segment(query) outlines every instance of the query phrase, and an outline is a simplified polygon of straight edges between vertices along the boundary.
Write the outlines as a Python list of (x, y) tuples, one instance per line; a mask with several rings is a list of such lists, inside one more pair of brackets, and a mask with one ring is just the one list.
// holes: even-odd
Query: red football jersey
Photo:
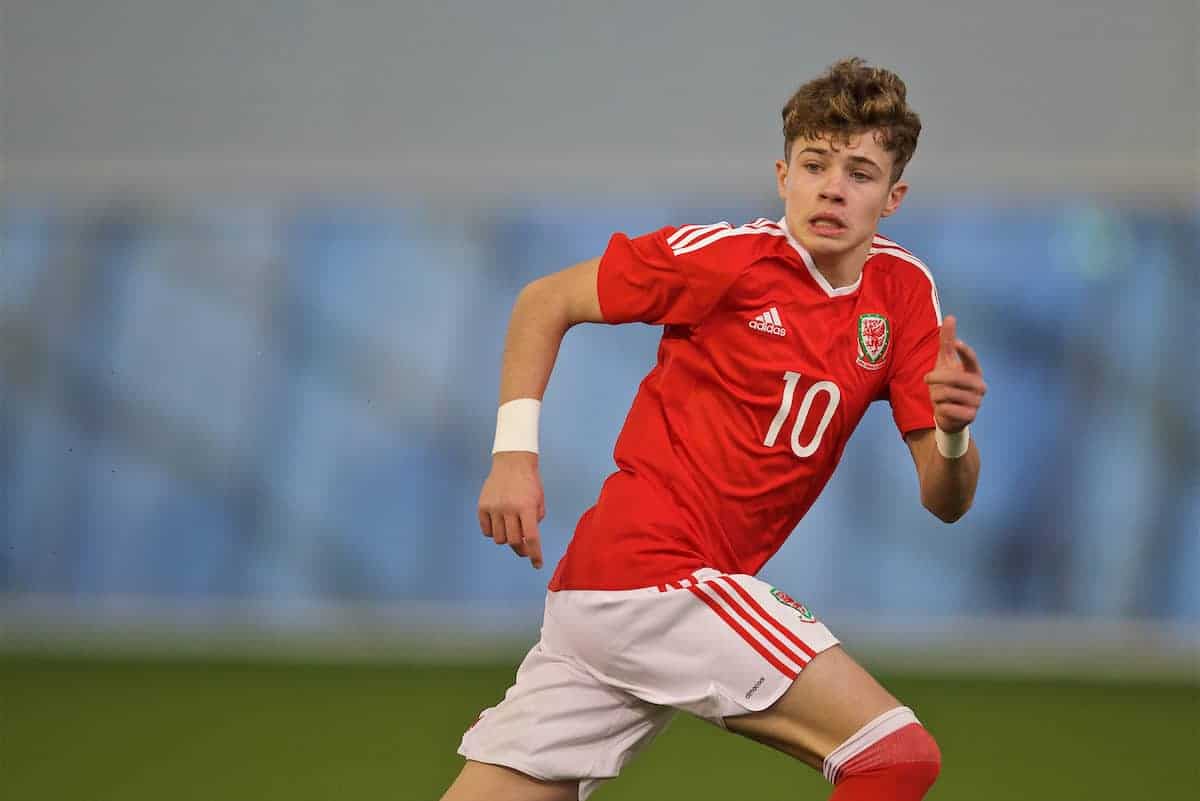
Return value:
[(598, 295), (607, 323), (643, 322), (664, 325), (657, 363), (642, 382), (615, 447), (616, 471), (605, 481), (597, 503), (582, 516), (549, 589), (627, 589), (660, 585), (708, 566), (729, 573), (755, 574), (783, 543), (829, 480), (852, 432), (873, 400), (888, 399), (900, 434), (935, 425), (925, 377), (936, 361), (941, 315), (932, 275), (918, 259), (892, 241), (876, 236), (858, 283), (834, 290), (782, 222), (761, 219), (749, 224), (669, 227), (641, 237), (613, 236), (599, 265)]

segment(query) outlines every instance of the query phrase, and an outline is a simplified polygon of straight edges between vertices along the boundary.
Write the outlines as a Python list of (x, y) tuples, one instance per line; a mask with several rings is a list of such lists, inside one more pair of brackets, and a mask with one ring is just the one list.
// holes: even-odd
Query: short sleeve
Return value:
[(691, 325), (698, 323), (715, 307), (746, 266), (728, 247), (720, 245), (724, 233), (734, 230), (727, 222), (708, 226), (669, 227), (635, 238), (619, 233), (613, 235), (600, 262), (597, 287), (601, 310), (606, 323), (636, 322)]
[(888, 394), (895, 423), (901, 435), (905, 436), (912, 431), (934, 427), (933, 407), (924, 377), (934, 366), (938, 352), (941, 316), (936, 289), (929, 278), (922, 290), (912, 292), (903, 326), (898, 332), (896, 355), (888, 385)]

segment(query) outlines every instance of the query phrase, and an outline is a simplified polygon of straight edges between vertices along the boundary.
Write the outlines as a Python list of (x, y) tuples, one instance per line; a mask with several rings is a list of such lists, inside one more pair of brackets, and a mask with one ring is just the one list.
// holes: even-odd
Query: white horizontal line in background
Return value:
[[(357, 662), (413, 662), (513, 660), (535, 642), (541, 619), (542, 604), (529, 602), (361, 604), (174, 602), (159, 599), (109, 598), (88, 601), (41, 596), (0, 598), (0, 653), (187, 658), (233, 657), (283, 661)], [(876, 670), (954, 674), (1050, 676), (1188, 681), (1200, 685), (1200, 624), (1121, 619), (982, 617), (901, 617), (882, 619), (875, 615), (830, 614), (823, 620), (854, 654)]]
[[(432, 193), (456, 192), (477, 194), (601, 190), (618, 193), (693, 191), (773, 193), (774, 177), (771, 157), (756, 160), (699, 156), (667, 159), (599, 155), (581, 159), (520, 156), (491, 159), (433, 156), (414, 158), (379, 157), (355, 159), (311, 157), (262, 158), (198, 155), (176, 158), (9, 158), (0, 163), (0, 177), (6, 191), (138, 189), (177, 192), (210, 191), (214, 189), (284, 191), (315, 189), (361, 189)], [(937, 191), (1070, 193), (1074, 192), (1165, 193), (1192, 201), (1200, 196), (1200, 159), (1151, 159), (1115, 152), (1102, 158), (1037, 160), (1023, 154), (930, 158), (915, 162), (906, 177), (923, 189)]]

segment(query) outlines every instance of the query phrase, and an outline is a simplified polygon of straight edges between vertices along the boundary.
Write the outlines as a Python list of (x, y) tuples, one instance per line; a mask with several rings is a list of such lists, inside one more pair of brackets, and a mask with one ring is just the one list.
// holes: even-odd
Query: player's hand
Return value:
[(492, 469), (483, 486), (479, 501), (478, 516), (482, 532), (498, 545), (507, 544), (521, 557), (530, 559), (533, 566), (540, 569), (543, 563), (538, 524), (545, 516), (544, 494), (538, 468), (538, 454), (530, 452), (515, 451), (494, 454)]
[(948, 315), (941, 324), (938, 356), (933, 370), (924, 377), (933, 403), (935, 422), (938, 428), (947, 433), (956, 433), (974, 421), (987, 389), (977, 357), (974, 350), (956, 336), (956, 318)]

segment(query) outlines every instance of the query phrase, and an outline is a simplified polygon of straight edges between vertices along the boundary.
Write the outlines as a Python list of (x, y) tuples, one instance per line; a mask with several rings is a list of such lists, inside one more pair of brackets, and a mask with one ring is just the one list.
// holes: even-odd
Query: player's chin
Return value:
[(848, 247), (845, 243), (835, 242), (827, 242), (819, 240), (810, 245), (806, 245), (806, 248), (811, 255), (819, 261), (836, 261), (840, 259), (853, 251), (854, 247)]
[(834, 257), (846, 254), (856, 249), (864, 241), (862, 237), (851, 233), (847, 228), (836, 233), (820, 234), (810, 233), (802, 243), (809, 252), (815, 256)]

